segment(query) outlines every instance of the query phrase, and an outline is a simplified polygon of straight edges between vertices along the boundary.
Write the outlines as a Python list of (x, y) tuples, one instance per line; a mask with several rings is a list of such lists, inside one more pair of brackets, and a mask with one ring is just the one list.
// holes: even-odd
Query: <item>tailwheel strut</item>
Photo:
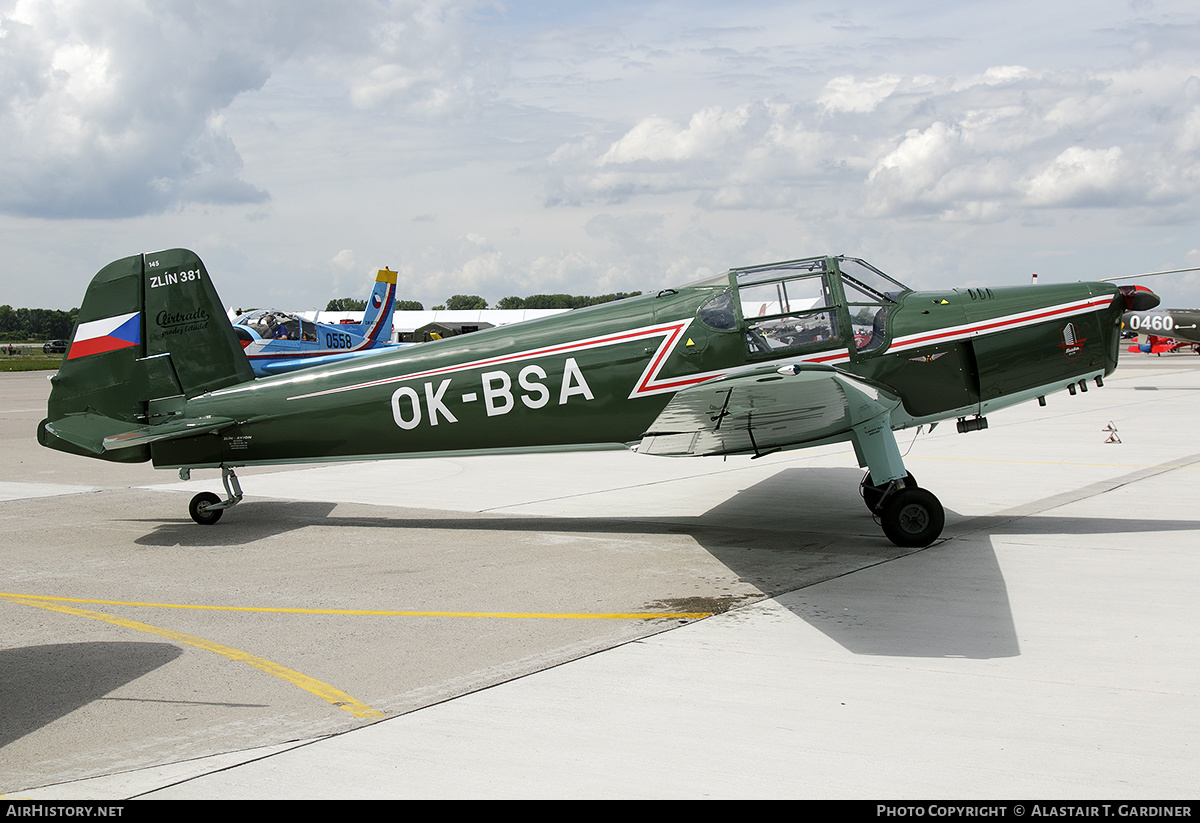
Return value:
[(217, 495), (210, 492), (203, 492), (194, 496), (189, 505), (189, 514), (196, 523), (203, 525), (212, 525), (219, 521), (225, 509), (231, 508), (243, 499), (243, 494), (237, 477), (233, 468), (222, 465), (222, 479), (227, 495), (223, 501)]

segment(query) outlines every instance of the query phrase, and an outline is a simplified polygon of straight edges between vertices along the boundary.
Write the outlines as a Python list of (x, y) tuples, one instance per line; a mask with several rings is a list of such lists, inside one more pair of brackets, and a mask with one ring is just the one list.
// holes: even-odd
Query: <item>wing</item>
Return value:
[(664, 456), (694, 456), (751, 453), (758, 456), (787, 447), (815, 445), (852, 439), (852, 433), (862, 435), (877, 418), (883, 426), (901, 401), (882, 387), (827, 365), (797, 364), (780, 367), (773, 365), (710, 381), (677, 393), (645, 434), (637, 450), (641, 453)]
[(397, 346), (390, 344), (381, 347), (354, 351), (324, 354), (314, 354), (302, 357), (261, 357), (251, 361), (256, 372), (263, 376), (268, 376), (287, 373), (316, 366), (339, 362), (355, 358), (379, 354)]

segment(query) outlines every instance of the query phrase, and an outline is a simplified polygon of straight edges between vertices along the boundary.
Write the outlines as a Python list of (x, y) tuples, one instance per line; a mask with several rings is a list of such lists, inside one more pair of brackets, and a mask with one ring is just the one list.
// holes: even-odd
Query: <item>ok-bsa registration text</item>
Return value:
[(942, 804), (908, 805), (877, 804), (876, 817), (922, 817), (945, 818), (980, 817), (1091, 818), (1193, 818), (1193, 805), (1125, 804), (1086, 804), (1056, 805), (1036, 804), (972, 805)]

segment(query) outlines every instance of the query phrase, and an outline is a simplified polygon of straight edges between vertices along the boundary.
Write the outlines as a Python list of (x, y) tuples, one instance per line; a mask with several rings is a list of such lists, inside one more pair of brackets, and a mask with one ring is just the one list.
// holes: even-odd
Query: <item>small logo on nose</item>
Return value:
[(1074, 358), (1081, 352), (1086, 339), (1079, 337), (1077, 330), (1073, 323), (1067, 323), (1065, 327), (1060, 331), (1062, 341), (1059, 345), (1067, 358)]

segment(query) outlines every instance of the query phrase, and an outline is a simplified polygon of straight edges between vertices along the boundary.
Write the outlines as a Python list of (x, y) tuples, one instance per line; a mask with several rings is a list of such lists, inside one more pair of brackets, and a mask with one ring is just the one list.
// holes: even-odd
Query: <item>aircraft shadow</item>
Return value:
[(254, 501), (240, 503), (235, 510), (239, 518), (234, 528), (227, 528), (225, 521), (215, 526), (199, 526), (188, 517), (165, 521), (159, 518), (124, 521), (158, 524), (153, 532), (133, 541), (139, 545), (165, 547), (169, 546), (204, 547), (242, 546), (318, 524), (330, 524), (330, 515), (338, 504), (319, 502)]
[(177, 645), (163, 642), (85, 642), (0, 649), (0, 748), (96, 700), (179, 657), (184, 652)]
[[(482, 514), (395, 509), (396, 516), (361, 515), (357, 511), (380, 509), (355, 503), (340, 517), (330, 503), (255, 501), (238, 505), (238, 529), (196, 527), (189, 519), (163, 523), (136, 543), (155, 546), (243, 545), (310, 526), (390, 530), (431, 529), (459, 532), (543, 532), (591, 534), (686, 534), (737, 575), (854, 654), (932, 658), (957, 657), (986, 659), (1020, 654), (1004, 579), (989, 537), (996, 530), (1025, 534), (1104, 534), (1199, 529), (1200, 521), (1164, 521), (1117, 518), (1084, 518), (1039, 514), (964, 518), (949, 510), (943, 539), (927, 550), (898, 549), (885, 538), (858, 495), (858, 470), (790, 468), (743, 490), (699, 516), (622, 517), (560, 517)], [(648, 604), (646, 608), (720, 612), (745, 600), (713, 598)]]

